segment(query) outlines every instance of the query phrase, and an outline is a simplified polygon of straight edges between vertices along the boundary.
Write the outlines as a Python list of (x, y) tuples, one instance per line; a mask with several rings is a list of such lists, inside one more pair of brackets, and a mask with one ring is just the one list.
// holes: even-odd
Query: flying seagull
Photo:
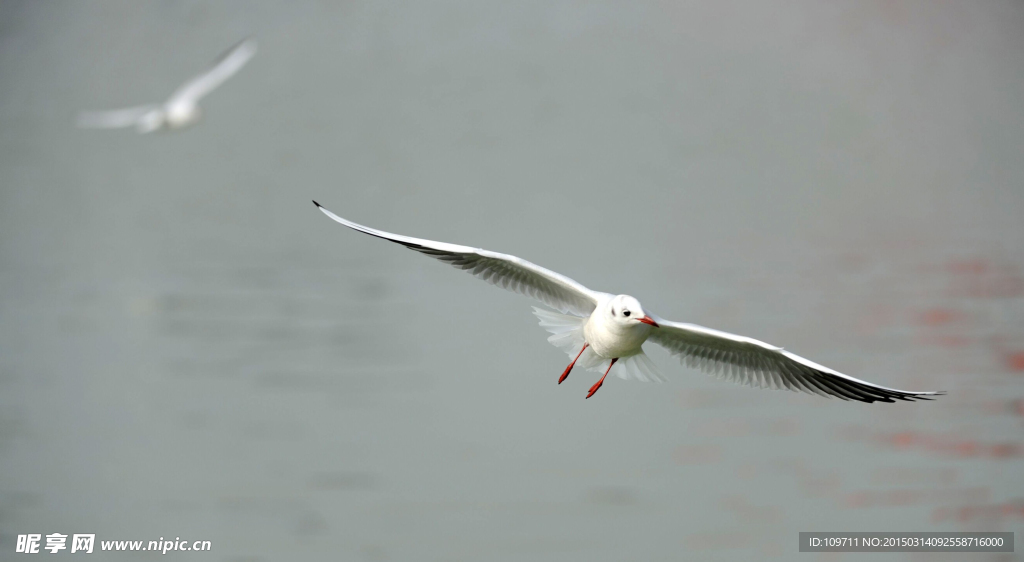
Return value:
[(183, 128), (194, 123), (200, 118), (201, 113), (198, 103), (200, 99), (211, 92), (240, 70), (256, 53), (257, 45), (255, 40), (250, 38), (237, 43), (218, 58), (211, 68), (182, 85), (162, 104), (150, 104), (114, 110), (86, 112), (79, 113), (78, 126), (84, 128), (116, 128), (135, 127), (139, 133), (150, 133), (164, 128), (173, 129)]
[(945, 392), (911, 392), (884, 387), (845, 375), (775, 346), (757, 340), (696, 325), (666, 320), (646, 311), (635, 297), (594, 291), (567, 277), (514, 256), (471, 247), (410, 237), (381, 231), (346, 220), (313, 201), (317, 208), (332, 219), (352, 229), (397, 243), (445, 262), (503, 288), (535, 298), (558, 312), (533, 307), (541, 326), (552, 333), (548, 341), (567, 352), (572, 361), (557, 380), (562, 384), (576, 364), (604, 374), (589, 390), (586, 399), (596, 394), (613, 366), (619, 378), (662, 382), (664, 378), (643, 351), (642, 344), (649, 340), (661, 345), (687, 365), (754, 387), (791, 390), (868, 403), (925, 400)]

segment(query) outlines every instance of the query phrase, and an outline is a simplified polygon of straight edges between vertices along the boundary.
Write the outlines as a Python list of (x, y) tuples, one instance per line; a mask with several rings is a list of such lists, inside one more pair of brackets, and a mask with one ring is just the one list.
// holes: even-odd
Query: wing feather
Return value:
[(194, 103), (218, 87), (242, 68), (256, 54), (257, 46), (255, 39), (250, 38), (239, 42), (230, 48), (218, 58), (208, 70), (199, 75), (195, 76), (176, 90), (168, 100), (168, 104), (179, 102)]
[(589, 289), (570, 278), (514, 256), (471, 247), (410, 237), (381, 231), (349, 221), (331, 212), (314, 201), (318, 209), (337, 222), (355, 230), (400, 244), (408, 248), (436, 258), (468, 272), (490, 283), (514, 292), (532, 297), (563, 313), (570, 313), (580, 316), (590, 316), (603, 294)]
[(680, 358), (686, 365), (751, 386), (796, 391), (870, 403), (878, 401), (883, 402), (928, 400), (945, 392), (922, 392), (906, 391), (884, 387), (848, 376), (818, 364), (778, 347), (750, 338), (719, 331), (692, 324), (678, 323), (655, 317), (661, 328), (653, 330), (649, 338)]
[(148, 113), (157, 109), (156, 105), (148, 104), (127, 108), (102, 111), (88, 111), (79, 113), (77, 120), (77, 125), (82, 128), (120, 128), (136, 126), (140, 120)]

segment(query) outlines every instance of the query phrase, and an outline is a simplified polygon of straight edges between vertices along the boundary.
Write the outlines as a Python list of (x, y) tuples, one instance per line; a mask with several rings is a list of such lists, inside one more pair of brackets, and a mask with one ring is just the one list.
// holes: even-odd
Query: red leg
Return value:
[(574, 366), (576, 362), (588, 346), (588, 344), (584, 342), (584, 346), (574, 360), (569, 365), (562, 374), (558, 380), (558, 384), (561, 384), (567, 377)]
[(595, 394), (598, 389), (602, 386), (604, 380), (611, 368), (616, 362), (619, 358), (613, 358), (601, 379), (591, 387), (588, 394), (585, 398), (589, 398)]

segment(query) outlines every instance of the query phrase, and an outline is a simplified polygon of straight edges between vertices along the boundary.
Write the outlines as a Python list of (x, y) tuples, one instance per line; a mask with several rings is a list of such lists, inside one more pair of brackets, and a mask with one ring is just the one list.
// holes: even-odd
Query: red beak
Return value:
[(649, 316), (645, 315), (644, 317), (636, 319), (640, 322), (656, 327), (660, 327), (660, 325)]

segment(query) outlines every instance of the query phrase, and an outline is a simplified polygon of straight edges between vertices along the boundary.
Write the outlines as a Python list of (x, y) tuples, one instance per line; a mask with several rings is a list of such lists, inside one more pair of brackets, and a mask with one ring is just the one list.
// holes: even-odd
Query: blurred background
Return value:
[[(0, 558), (13, 557), (18, 533), (97, 533), (97, 540), (210, 539), (213, 551), (173, 556), (221, 560), (859, 560), (867, 554), (797, 555), (798, 531), (1017, 531), (1024, 530), (1024, 8), (1018, 1), (668, 2), (38, 2), (0, 1)], [(949, 391), (935, 402), (868, 405), (736, 386), (682, 366), (654, 344), (646, 349), (672, 382), (654, 386), (611, 378), (591, 401), (583, 397), (598, 375), (581, 370), (556, 386), (568, 359), (546, 341), (524, 297), (501, 291), (428, 258), (342, 228), (315, 211), (312, 198), (347, 218), (385, 230), (513, 253), (607, 292), (629, 292), (660, 315), (763, 339), (859, 378), (902, 389)], [(76, 112), (159, 101), (248, 34), (258, 38), (260, 51), (247, 67), (203, 102), (204, 120), (188, 130), (162, 134), (75, 129)], [(885, 554), (872, 560), (1020, 560), (1022, 555)], [(144, 555), (94, 552), (93, 560), (144, 559)]]

